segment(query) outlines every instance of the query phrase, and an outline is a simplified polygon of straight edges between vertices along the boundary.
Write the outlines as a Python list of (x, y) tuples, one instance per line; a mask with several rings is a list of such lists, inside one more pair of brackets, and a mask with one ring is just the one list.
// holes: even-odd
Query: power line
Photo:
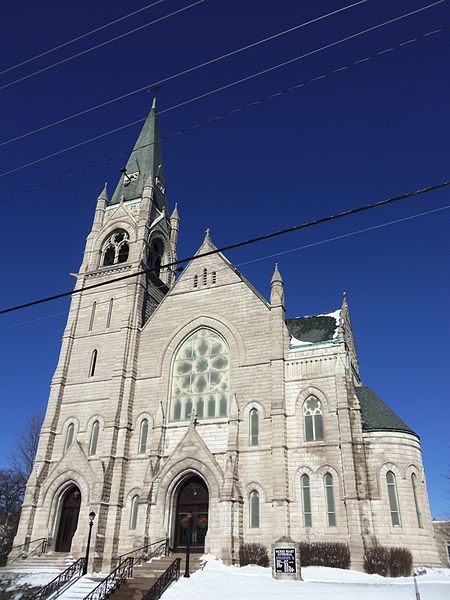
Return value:
[[(197, 65), (171, 75), (163, 79), (149, 83), (144, 86), (122, 95), (93, 106), (58, 120), (5, 141), (0, 142), (0, 146), (14, 142), (57, 125), (61, 124), (98, 109), (143, 91), (147, 91), (150, 88), (167, 82), (230, 57), (288, 34), (299, 29), (320, 21), (339, 13), (350, 9), (360, 4), (367, 2), (369, 0), (360, 0), (357, 2), (343, 7), (292, 27), (257, 41), (204, 62)], [(426, 10), (446, 0), (438, 0), (438, 2), (408, 14), (405, 17), (420, 11)]]
[[(334, 69), (328, 72), (299, 83), (293, 85), (240, 106), (184, 128), (166, 136), (159, 138), (158, 143), (189, 132), (237, 113), (296, 90), (300, 88), (367, 62), (394, 50), (401, 48), (434, 35), (449, 30), (448, 26), (408, 39), (398, 44)], [(0, 203), (10, 200), (60, 182), (89, 171), (100, 166), (129, 155), (129, 150), (107, 158), (35, 186), (0, 198)], [(159, 112), (160, 115), (232, 86), (243, 80), (238, 80), (182, 102)], [(60, 151), (60, 153), (65, 152), (85, 144), (145, 121), (146, 117), (134, 121), (79, 143), (75, 146)], [(137, 148), (140, 149), (148, 147), (153, 144), (147, 144)], [(5, 176), (11, 172), (0, 174), (0, 177)], [(29, 164), (18, 168), (26, 168)]]
[[(445, 181), (428, 187), (378, 201), (356, 208), (348, 210), (276, 231), (224, 246), (220, 248), (171, 262), (160, 266), (160, 269), (166, 269), (212, 255), (259, 242), (297, 231), (316, 226), (332, 221), (344, 218), (349, 216), (374, 209), (445, 188), (450, 185), (450, 181)], [(37, 305), (65, 297), (71, 296), (107, 285), (109, 285), (155, 271), (155, 269), (146, 268), (142, 270), (132, 273), (107, 281), (97, 283), (86, 287), (64, 292), (43, 298), (19, 305), (0, 310), (0, 315)]]
[(2, 75), (52, 53), (69, 45), (96, 33), (148, 9), (156, 5), (166, 1), (167, 0), (156, 0), (155, 2), (146, 5), (138, 9), (106, 23), (85, 33), (78, 36), (47, 50), (37, 54), (27, 59), (0, 71), (0, 75)]
[(110, 44), (118, 40), (128, 36), (152, 25), (165, 20), (171, 17), (187, 10), (206, 1), (207, 0), (196, 0), (196, 1), (182, 8), (167, 14), (126, 32), (123, 33), (95, 45), (90, 48), (83, 50), (71, 56), (67, 57), (49, 65), (1, 86), (0, 87), (0, 91), (15, 85), (21, 82), (29, 79), (37, 75), (47, 71), (55, 67), (66, 63), (95, 50)]
[[(263, 256), (238, 263), (233, 266), (237, 267), (244, 266), (272, 258), (274, 258), (299, 251), (357, 235), (392, 225), (397, 224), (450, 209), (450, 205), (446, 205), (441, 207), (386, 222), (373, 226), (357, 230), (344, 234), (321, 240), (297, 247)], [(58, 316), (65, 315), (69, 311), (65, 310), (56, 313), (52, 313), (41, 317), (0, 328), (0, 331), (3, 331), (29, 325), (44, 320)], [(91, 310), (93, 305), (92, 303), (79, 308), (79, 310)], [(111, 301), (109, 297), (106, 301), (95, 301), (98, 305), (107, 304)], [(114, 297), (114, 301), (119, 300), (127, 297), (127, 295)], [(224, 267), (217, 270), (218, 273), (223, 272), (230, 267)], [(157, 285), (155, 286), (158, 290), (166, 285), (162, 286)]]

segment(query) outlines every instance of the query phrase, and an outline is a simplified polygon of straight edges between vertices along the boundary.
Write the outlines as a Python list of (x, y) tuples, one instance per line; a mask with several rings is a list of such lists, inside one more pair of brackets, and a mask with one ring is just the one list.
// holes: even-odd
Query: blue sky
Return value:
[[(449, 179), (448, 82), (449, 34), (446, 30), (266, 102), (167, 140), (163, 145), (167, 188), (171, 203), (178, 202), (181, 219), (179, 256), (190, 256), (198, 249), (208, 225), (218, 246)], [(340, 307), (342, 292), (347, 290), (364, 383), (372, 388), (421, 436), (432, 511), (436, 518), (449, 513), (449, 464), (448, 339), (449, 332), (448, 209), (272, 258), (263, 257), (449, 205), (448, 189), (399, 204), (231, 252), (227, 255), (267, 298), (274, 261), (278, 260), (285, 283), (288, 316), (328, 312)], [(153, 93), (144, 91), (65, 123), (0, 147), (0, 202), (3, 255), (2, 308), (72, 288), (74, 281), (69, 274), (78, 270), (97, 195), (107, 180), (112, 194), (125, 159), (116, 159), (54, 185), (1, 202), (7, 196), (131, 149), (140, 128), (139, 124), (8, 175), (2, 173), (147, 115)], [(1, 142), (113, 98), (345, 5), (346, 1), (319, 2), (236, 0), (206, 2), (65, 64), (0, 90)], [(49, 385), (57, 359), (69, 301), (62, 300), (0, 317), (1, 402), (0, 465), (6, 465), (11, 447), (27, 416), (46, 405)], [(160, 130), (163, 137), (232, 109), (450, 24), (448, 1), (438, 6), (257, 78), (160, 116)], [(157, 91), (159, 111), (427, 4), (426, 0), (372, 1), (165, 84)], [(1, 70), (144, 5), (145, 1), (60, 3), (15, 1), (2, 7)], [(0, 76), (0, 87), (58, 60), (187, 5), (190, 1), (166, 0), (155, 7), (46, 57)]]

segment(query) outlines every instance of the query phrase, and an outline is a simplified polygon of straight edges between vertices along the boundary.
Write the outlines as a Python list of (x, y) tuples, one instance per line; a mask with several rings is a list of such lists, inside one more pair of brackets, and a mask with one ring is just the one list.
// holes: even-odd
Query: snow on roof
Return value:
[(340, 321), (341, 310), (339, 309), (332, 312), (315, 315), (302, 316), (289, 319), (286, 322), (291, 337), (290, 344), (291, 348), (303, 347), (318, 343), (335, 340), (338, 336)]

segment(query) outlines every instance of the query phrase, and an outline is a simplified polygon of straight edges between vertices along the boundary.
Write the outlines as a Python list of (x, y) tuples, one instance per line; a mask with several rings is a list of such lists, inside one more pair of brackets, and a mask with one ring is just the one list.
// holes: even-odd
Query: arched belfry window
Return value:
[(114, 231), (106, 241), (103, 247), (102, 257), (102, 262), (103, 266), (108, 266), (120, 263), (124, 263), (128, 260), (129, 252), (129, 233), (122, 229), (119, 229)]
[(321, 403), (315, 396), (311, 396), (305, 401), (303, 410), (304, 414), (304, 425), (305, 441), (319, 441), (323, 440), (323, 431), (322, 412)]
[(225, 417), (228, 413), (229, 385), (229, 350), (223, 338), (213, 331), (207, 328), (198, 330), (186, 339), (179, 348), (175, 356), (173, 367), (171, 393), (171, 406), (170, 417), (171, 421), (188, 421), (193, 411), (198, 419)]
[(155, 275), (159, 277), (160, 275), (161, 267), (163, 259), (164, 251), (164, 244), (161, 238), (153, 238), (150, 244), (150, 247), (148, 253), (148, 259), (147, 261), (149, 266), (152, 270)]

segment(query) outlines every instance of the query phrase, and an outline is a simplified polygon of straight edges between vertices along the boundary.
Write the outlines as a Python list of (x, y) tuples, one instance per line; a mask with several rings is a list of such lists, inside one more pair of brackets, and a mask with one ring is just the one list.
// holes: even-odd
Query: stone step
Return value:
[(89, 593), (95, 589), (102, 579), (87, 575), (82, 577), (73, 584), (62, 593), (58, 598), (58, 600), (83, 600)]

